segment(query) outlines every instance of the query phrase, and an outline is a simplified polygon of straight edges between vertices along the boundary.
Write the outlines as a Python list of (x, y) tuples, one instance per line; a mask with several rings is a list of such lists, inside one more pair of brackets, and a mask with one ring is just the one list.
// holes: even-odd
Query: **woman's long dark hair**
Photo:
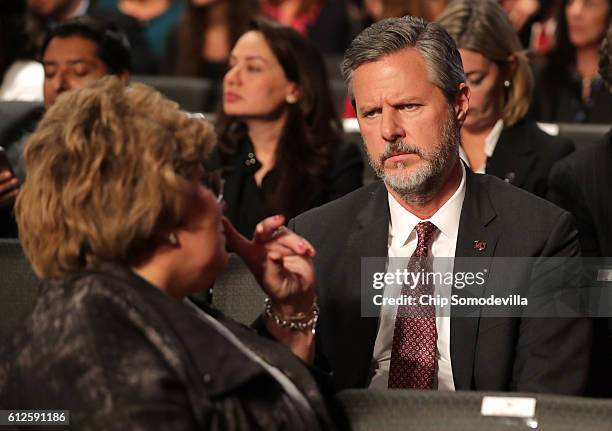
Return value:
[[(302, 91), (298, 103), (287, 105), (288, 115), (280, 137), (275, 156), (274, 179), (271, 190), (267, 190), (266, 201), (266, 208), (269, 213), (280, 213), (288, 217), (292, 217), (311, 207), (314, 199), (328, 184), (328, 175), (331, 168), (334, 149), (342, 134), (342, 124), (334, 108), (330, 93), (327, 73), (322, 55), (314, 45), (294, 30), (265, 18), (258, 18), (253, 20), (249, 29), (261, 32), (284, 71), (287, 79), (297, 84)], [(217, 128), (219, 139), (219, 151), (224, 169), (231, 169), (240, 143), (249, 138), (246, 124), (239, 118), (225, 115), (221, 108), (218, 113)]]
[[(576, 49), (572, 44), (570, 40), (567, 20), (565, 10), (569, 0), (562, 0), (557, 17), (557, 23), (555, 41), (555, 46), (549, 56), (551, 63), (558, 67), (566, 68), (569, 65), (574, 65), (576, 61)], [(612, 4), (611, 0), (607, 0), (609, 5), (608, 18), (608, 25), (606, 25), (603, 33), (602, 34), (602, 40), (608, 26), (610, 23), (612, 12)]]
[[(176, 58), (173, 73), (180, 76), (198, 76), (200, 72), (200, 66), (202, 62), (202, 51), (204, 40), (203, 35), (209, 23), (209, 17), (210, 5), (198, 7), (190, 3), (187, 12), (181, 24), (177, 30)], [(227, 22), (229, 33), (229, 41), (228, 46), (233, 46), (238, 39), (247, 29), (250, 21), (257, 12), (258, 8), (256, 0), (222, 0), (229, 2)]]

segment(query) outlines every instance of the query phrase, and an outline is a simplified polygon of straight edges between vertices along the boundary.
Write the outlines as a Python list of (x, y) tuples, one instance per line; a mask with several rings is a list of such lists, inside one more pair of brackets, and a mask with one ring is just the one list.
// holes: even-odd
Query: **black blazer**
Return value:
[[(251, 142), (247, 140), (242, 142), (236, 155), (227, 166), (223, 166), (219, 151), (214, 149), (206, 164), (206, 169), (211, 171), (221, 169), (225, 184), (224, 190), (225, 216), (229, 219), (239, 232), (249, 238), (253, 235), (256, 225), (266, 217), (274, 214), (267, 208), (266, 199), (267, 192), (276, 180), (275, 176), (276, 172), (274, 168), (264, 177), (261, 187), (257, 186), (254, 179), (255, 172), (260, 169), (261, 165), (254, 156), (254, 152)], [(328, 173), (328, 182), (326, 186), (309, 198), (302, 196), (304, 210), (316, 207), (340, 197), (362, 186), (363, 161), (360, 149), (357, 145), (339, 140), (335, 147), (331, 167)], [(283, 214), (289, 219), (297, 214)]]
[[(600, 140), (556, 163), (551, 171), (548, 199), (572, 213), (577, 221), (581, 246), (584, 255), (590, 257), (612, 257), (612, 203), (610, 199), (612, 187), (612, 130)], [(592, 371), (587, 389), (587, 395), (591, 396), (612, 397), (612, 370), (610, 366), (612, 362), (612, 318), (601, 318), (594, 321), (594, 341), (591, 367)]]
[(599, 256), (612, 257), (612, 202), (610, 198), (612, 187), (612, 131), (609, 131), (602, 139), (578, 152), (558, 162), (551, 171), (548, 196), (549, 200), (572, 213), (577, 221), (582, 251), (585, 256)]
[(503, 129), (498, 142), (492, 155), (487, 162), (486, 170), (488, 174), (496, 176), (520, 188), (542, 197), (546, 197), (549, 173), (554, 163), (574, 151), (574, 144), (570, 139), (549, 135), (540, 129), (534, 121), (522, 120), (514, 125)]
[[(387, 253), (389, 214), (387, 190), (382, 182), (377, 182), (360, 189), (336, 201), (298, 216), (288, 224), (294, 231), (308, 239), (317, 250), (315, 264), (321, 313), (317, 335), (317, 348), (329, 361), (334, 372), (335, 389), (365, 387), (369, 383), (372, 355), (378, 327), (378, 317), (363, 318), (361, 312), (361, 295), (362, 257), (386, 257)], [(451, 327), (450, 348), (454, 383), (457, 390), (517, 391), (580, 394), (584, 390), (591, 337), (591, 321), (586, 319), (532, 319), (479, 317), (475, 318), (458, 317), (451, 308)], [(579, 256), (577, 234), (569, 214), (549, 203), (491, 176), (468, 172), (465, 199), (462, 208), (456, 250), (457, 257), (482, 257), (490, 266), (488, 279), (481, 292), (472, 291), (474, 295), (505, 294), (500, 289), (520, 290), (529, 285), (541, 268), (523, 268), (523, 272), (492, 263), (492, 257)], [(471, 270), (469, 261), (455, 261), (454, 272)], [(474, 248), (474, 241), (484, 241), (488, 246), (481, 252)], [(377, 271), (385, 271), (384, 260)], [(535, 294), (540, 286), (531, 286)], [(453, 288), (453, 293), (464, 294)]]

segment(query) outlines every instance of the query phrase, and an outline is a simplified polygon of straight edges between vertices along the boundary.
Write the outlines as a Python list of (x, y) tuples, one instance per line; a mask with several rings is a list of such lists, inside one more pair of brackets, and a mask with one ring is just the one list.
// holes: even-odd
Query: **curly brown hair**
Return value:
[(106, 77), (87, 88), (63, 94), (48, 112), (26, 144), (25, 155), (27, 178), (18, 196), (15, 209), (22, 245), (37, 274), (42, 277), (61, 277), (66, 273), (91, 263), (107, 261), (133, 262), (151, 248), (154, 235), (160, 228), (179, 226), (190, 204), (193, 176), (216, 141), (212, 126), (203, 118), (194, 118), (179, 110), (178, 105), (147, 86), (139, 84), (127, 87), (116, 77)]

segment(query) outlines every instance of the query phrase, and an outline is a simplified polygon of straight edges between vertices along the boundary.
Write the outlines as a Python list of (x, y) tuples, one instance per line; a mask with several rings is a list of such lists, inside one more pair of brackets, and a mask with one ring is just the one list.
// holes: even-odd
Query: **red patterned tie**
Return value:
[[(423, 295), (434, 295), (434, 285), (419, 280), (413, 290), (405, 284), (402, 288), (402, 295), (416, 297), (416, 305), (402, 305), (398, 306), (392, 345), (388, 387), (393, 388), (434, 389), (436, 368), (437, 334), (435, 315), (435, 305), (420, 305), (418, 299)], [(430, 222), (421, 222), (416, 227), (418, 238), (417, 247), (409, 261), (408, 268), (409, 272), (426, 274), (431, 271), (430, 259), (426, 258), (437, 227)]]

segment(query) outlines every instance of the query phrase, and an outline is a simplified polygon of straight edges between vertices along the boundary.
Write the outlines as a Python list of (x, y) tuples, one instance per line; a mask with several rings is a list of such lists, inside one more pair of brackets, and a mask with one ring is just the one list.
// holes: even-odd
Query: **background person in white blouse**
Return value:
[(471, 92), (469, 110), (461, 131), (461, 158), (476, 172), (494, 175), (541, 197), (546, 196), (548, 175), (553, 164), (574, 150), (573, 143), (568, 139), (550, 136), (541, 130), (534, 121), (525, 119), (532, 98), (533, 78), (529, 63), (520, 41), (507, 15), (495, 0), (458, 0), (451, 3), (437, 20), (455, 40), (459, 49), (466, 76), (466, 82)]

